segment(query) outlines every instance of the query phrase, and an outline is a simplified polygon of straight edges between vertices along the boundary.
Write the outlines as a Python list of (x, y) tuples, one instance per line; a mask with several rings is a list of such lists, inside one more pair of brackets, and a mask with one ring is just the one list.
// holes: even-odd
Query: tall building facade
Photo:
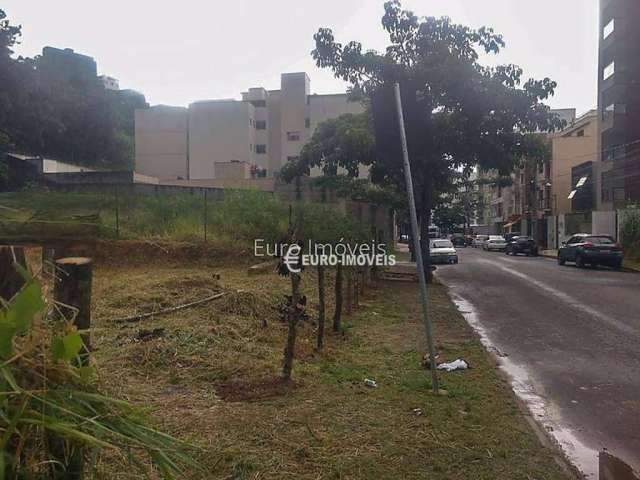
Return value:
[(593, 166), (598, 163), (599, 155), (598, 150), (600, 129), (599, 128), (599, 116), (597, 110), (592, 110), (579, 117), (564, 129), (553, 136), (552, 141), (551, 183), (552, 187), (552, 207), (553, 215), (566, 214), (574, 212), (594, 210), (597, 203), (598, 180), (597, 173)]
[(600, 149), (601, 155), (600, 181), (602, 190), (600, 207), (610, 209), (632, 202), (640, 202), (640, 27), (640, 0), (600, 0), (599, 59), (598, 84), (598, 108), (601, 119)]
[(97, 77), (97, 65), (94, 59), (89, 56), (77, 53), (73, 49), (69, 48), (61, 49), (49, 46), (43, 47), (42, 54), (38, 60), (38, 70), (43, 74), (63, 79), (68, 82), (79, 84), (84, 84), (95, 81)]
[(163, 180), (201, 180), (237, 177), (265, 176), (274, 178), (286, 162), (297, 160), (304, 145), (311, 137), (315, 129), (322, 121), (349, 113), (360, 113), (365, 110), (361, 103), (349, 101), (347, 94), (327, 95), (310, 94), (310, 78), (304, 73), (286, 73), (281, 75), (281, 89), (269, 91), (259, 86), (242, 93), (242, 100), (214, 100), (194, 102), (186, 108), (157, 106), (136, 111), (135, 145), (136, 171)]

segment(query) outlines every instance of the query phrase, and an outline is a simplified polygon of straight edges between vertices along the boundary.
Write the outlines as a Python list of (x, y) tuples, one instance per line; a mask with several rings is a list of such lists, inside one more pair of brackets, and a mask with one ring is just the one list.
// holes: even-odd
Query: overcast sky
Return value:
[[(40, 53), (43, 46), (67, 47), (96, 58), (99, 72), (119, 78), (121, 88), (132, 88), (144, 93), (151, 104), (186, 105), (194, 100), (220, 98), (239, 98), (240, 92), (256, 85), (277, 90), (281, 72), (305, 71), (310, 75), (312, 93), (333, 93), (345, 90), (345, 84), (335, 79), (329, 71), (320, 71), (308, 54), (313, 47), (313, 35), (319, 27), (331, 27), (339, 41), (359, 40), (366, 48), (385, 49), (386, 37), (380, 26), (383, 0), (235, 0), (230, 2), (218, 0), (110, 0), (106, 1), (84, 0), (4, 0), (1, 5), (13, 23), (23, 25), (23, 38), (17, 52), (30, 56)], [(476, 27), (488, 25), (504, 35), (508, 47), (498, 56), (497, 63), (518, 63), (528, 76), (539, 78), (549, 76), (560, 84), (550, 104), (557, 108), (576, 108), (581, 113), (596, 106), (597, 60), (597, 0), (404, 0), (403, 6), (422, 16), (450, 16), (454, 21)]]

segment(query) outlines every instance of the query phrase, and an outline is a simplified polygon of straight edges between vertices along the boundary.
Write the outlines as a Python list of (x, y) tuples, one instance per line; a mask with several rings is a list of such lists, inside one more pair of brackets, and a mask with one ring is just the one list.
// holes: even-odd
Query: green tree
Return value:
[(446, 202), (440, 202), (433, 212), (433, 224), (441, 228), (443, 232), (448, 232), (453, 233), (466, 223), (466, 218), (464, 206), (461, 202), (452, 198)]
[[(331, 69), (336, 77), (352, 83), (352, 93), (369, 98), (373, 116), (376, 150), (371, 172), (374, 183), (395, 185), (402, 192), (404, 183), (396, 109), (392, 87), (398, 81), (401, 90), (410, 158), (423, 239), (427, 238), (431, 212), (438, 204), (441, 194), (450, 190), (456, 172), (474, 169), (493, 170), (507, 176), (521, 158), (537, 154), (532, 147), (531, 132), (551, 131), (563, 125), (542, 102), (554, 93), (556, 83), (549, 79), (523, 81), (523, 70), (515, 65), (488, 67), (480, 64), (478, 50), (496, 55), (505, 44), (503, 38), (490, 28), (483, 27), (476, 30), (454, 23), (448, 18), (420, 17), (403, 9), (397, 0), (384, 3), (383, 28), (389, 35), (389, 44), (384, 53), (364, 49), (359, 42), (338, 43), (330, 29), (321, 28), (314, 37), (316, 46), (312, 54), (318, 66)], [(424, 258), (428, 259), (428, 242), (423, 241)]]
[(285, 181), (290, 182), (297, 177), (309, 175), (311, 168), (317, 167), (322, 169), (325, 176), (337, 176), (341, 167), (351, 177), (359, 177), (359, 165), (368, 165), (372, 163), (375, 152), (375, 145), (370, 114), (347, 114), (322, 122), (314, 132), (312, 138), (303, 148), (299, 160), (288, 163), (281, 171), (281, 176)]
[(132, 167), (133, 153), (133, 118), (135, 108), (146, 105), (143, 97), (116, 95), (112, 92), (106, 91), (97, 78), (91, 78), (84, 81), (69, 81), (63, 73), (44, 68), (43, 57), (26, 58), (14, 56), (14, 48), (21, 36), (21, 28), (10, 23), (5, 12), (0, 9), (0, 152), (12, 149), (35, 155), (49, 156), (63, 160), (93, 167), (128, 169)]

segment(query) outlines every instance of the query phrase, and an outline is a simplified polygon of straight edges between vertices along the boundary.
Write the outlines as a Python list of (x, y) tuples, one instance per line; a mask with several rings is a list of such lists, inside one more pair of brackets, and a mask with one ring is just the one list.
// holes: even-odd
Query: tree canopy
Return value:
[(141, 95), (128, 95), (106, 90), (98, 78), (94, 76), (80, 81), (70, 81), (63, 68), (58, 72), (46, 66), (42, 56), (33, 58), (15, 57), (14, 48), (21, 38), (21, 27), (10, 24), (5, 12), (0, 9), (0, 151), (12, 149), (30, 154), (48, 156), (75, 163), (101, 168), (131, 169), (133, 158), (133, 117), (135, 108), (144, 106), (146, 103)]
[(496, 55), (505, 44), (501, 35), (486, 27), (475, 29), (453, 23), (449, 18), (420, 17), (402, 8), (398, 1), (385, 2), (382, 26), (389, 36), (389, 44), (384, 53), (364, 49), (360, 42), (338, 43), (330, 29), (322, 27), (314, 36), (316, 47), (311, 54), (319, 67), (331, 69), (336, 77), (351, 83), (351, 93), (370, 100), (375, 140), (375, 154), (371, 163), (371, 177), (374, 182), (404, 188), (404, 183), (396, 109), (392, 88), (395, 82), (400, 83), (407, 137), (418, 210), (426, 216), (438, 202), (441, 194), (450, 190), (456, 172), (468, 172), (475, 168), (494, 171), (507, 176), (522, 158), (541, 155), (540, 138), (533, 132), (547, 132), (561, 127), (562, 123), (543, 102), (552, 95), (557, 84), (549, 78), (524, 80), (522, 69), (515, 65), (488, 67), (479, 63), (479, 51)]
[(371, 125), (371, 116), (365, 113), (362, 114), (347, 114), (322, 122), (314, 132), (310, 141), (306, 143), (302, 150), (298, 161), (288, 163), (281, 172), (283, 179), (288, 182), (298, 176), (309, 175), (312, 168), (320, 168), (326, 176), (336, 176), (342, 168), (346, 174), (352, 177), (359, 177), (359, 165), (371, 165), (375, 154), (375, 142)]

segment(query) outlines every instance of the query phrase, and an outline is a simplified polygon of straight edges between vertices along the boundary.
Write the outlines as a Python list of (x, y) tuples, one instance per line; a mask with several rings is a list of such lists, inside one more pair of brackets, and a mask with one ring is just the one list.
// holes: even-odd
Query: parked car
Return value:
[(472, 235), (465, 235), (465, 245), (468, 246), (472, 246), (473, 240), (474, 240), (474, 236)]
[(502, 234), (508, 244), (510, 242), (516, 237), (520, 237), (521, 235), (521, 233), (517, 232), (512, 232), (508, 233)]
[(489, 236), (487, 235), (476, 235), (473, 240), (472, 243), (472, 247), (477, 248), (482, 248), (485, 241), (488, 240)]
[(538, 256), (538, 248), (535, 241), (532, 237), (524, 236), (517, 236), (508, 241), (507, 242), (507, 246), (505, 252), (508, 255), (526, 254), (528, 256)]
[(458, 255), (452, 242), (447, 239), (432, 239), (430, 242), (430, 260), (432, 264), (458, 264)]
[(507, 244), (503, 236), (497, 235), (490, 235), (487, 240), (483, 244), (483, 249), (487, 251), (502, 251), (506, 250)]
[(574, 262), (578, 268), (583, 268), (588, 265), (595, 269), (598, 265), (605, 265), (617, 269), (622, 268), (623, 256), (623, 250), (610, 235), (583, 234), (573, 235), (568, 241), (564, 242), (558, 252), (558, 256), (557, 260), (559, 265), (565, 265), (566, 262)]
[(463, 234), (453, 234), (451, 238), (451, 242), (452, 242), (454, 247), (466, 247), (466, 242), (465, 238)]

